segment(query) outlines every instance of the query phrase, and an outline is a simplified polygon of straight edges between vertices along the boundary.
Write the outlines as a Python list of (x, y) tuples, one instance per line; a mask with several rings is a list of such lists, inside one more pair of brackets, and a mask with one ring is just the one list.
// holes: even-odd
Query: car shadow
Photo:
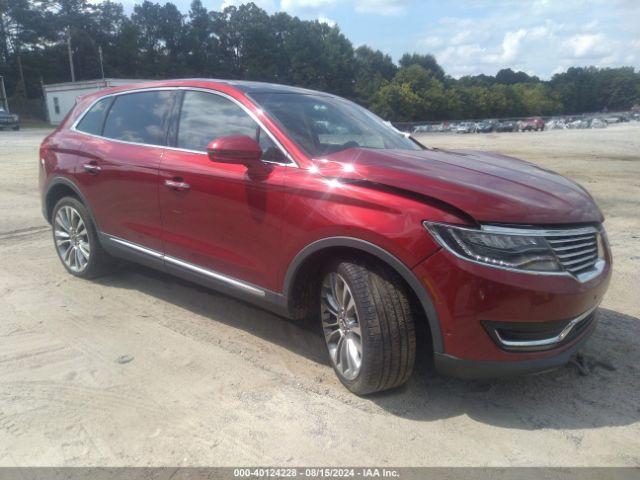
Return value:
[[(419, 349), (414, 374), (404, 387), (362, 398), (352, 396), (337, 382), (325, 382), (321, 388), (314, 388), (317, 378), (311, 373), (308, 378), (296, 378), (296, 382), (309, 385), (309, 390), (346, 402), (356, 408), (372, 411), (381, 409), (395, 416), (418, 421), (430, 422), (465, 415), (479, 422), (501, 427), (530, 430), (545, 429), (583, 429), (627, 425), (640, 421), (640, 319), (611, 310), (601, 308), (598, 328), (582, 350), (584, 361), (580, 366), (571, 363), (555, 371), (539, 375), (487, 381), (464, 381), (436, 374), (427, 348)], [(241, 301), (161, 272), (135, 265), (126, 264), (116, 272), (96, 280), (107, 287), (133, 289), (180, 307), (202, 317), (234, 327), (272, 344), (277, 345), (316, 364), (326, 366), (327, 374), (332, 375), (319, 328), (308, 322), (294, 322)]]
[(580, 352), (583, 361), (574, 361), (554, 371), (536, 375), (486, 381), (464, 381), (439, 375), (434, 371), (433, 362), (423, 353), (417, 360), (414, 374), (401, 392), (383, 392), (370, 397), (372, 402), (396, 416), (419, 421), (432, 421), (463, 415), (480, 422), (502, 427), (530, 430), (545, 429), (583, 429), (634, 424), (640, 420), (640, 319), (601, 307), (599, 311), (599, 326)]

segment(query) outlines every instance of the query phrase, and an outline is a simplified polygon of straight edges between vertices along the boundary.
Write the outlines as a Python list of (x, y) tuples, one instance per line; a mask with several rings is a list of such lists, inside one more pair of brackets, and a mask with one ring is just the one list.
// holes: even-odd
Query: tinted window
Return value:
[(213, 140), (222, 136), (243, 135), (259, 140), (258, 135), (259, 128), (256, 122), (252, 119), (239, 107), (231, 101), (218, 95), (204, 92), (186, 91), (183, 102), (179, 126), (177, 142), (177, 147), (199, 151), (206, 151), (206, 146)]
[(301, 147), (311, 156), (315, 157), (329, 154), (349, 148), (403, 149), (418, 150), (423, 148), (365, 109), (353, 103), (336, 97), (320, 95), (254, 93), (252, 97), (289, 135)]
[(106, 98), (97, 102), (84, 116), (75, 129), (88, 133), (98, 135), (102, 135), (102, 130), (104, 122), (104, 117), (113, 98)]
[(117, 96), (108, 114), (103, 135), (110, 138), (132, 142), (159, 145), (164, 145), (166, 118), (171, 107), (172, 91), (150, 91)]

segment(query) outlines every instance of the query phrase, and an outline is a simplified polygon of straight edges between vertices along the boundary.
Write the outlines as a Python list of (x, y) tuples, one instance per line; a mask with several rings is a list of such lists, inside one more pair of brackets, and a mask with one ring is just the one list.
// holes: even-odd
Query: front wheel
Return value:
[(400, 386), (406, 382), (412, 373), (416, 349), (414, 320), (405, 285), (397, 274), (386, 267), (346, 261), (337, 264), (327, 270), (323, 277), (320, 296), (322, 327), (331, 363), (340, 381), (354, 394), (363, 395)]

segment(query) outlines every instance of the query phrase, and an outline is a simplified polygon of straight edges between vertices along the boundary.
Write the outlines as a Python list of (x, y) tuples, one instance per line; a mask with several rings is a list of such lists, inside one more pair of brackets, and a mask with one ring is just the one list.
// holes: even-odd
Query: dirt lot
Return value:
[[(0, 466), (53, 465), (223, 465), (254, 464), (301, 465), (555, 465), (640, 465), (640, 123), (599, 130), (559, 131), (523, 134), (433, 135), (422, 138), (432, 146), (490, 149), (519, 156), (566, 174), (589, 188), (603, 209), (616, 263), (610, 290), (603, 304), (601, 325), (584, 351), (593, 367), (591, 375), (581, 376), (573, 364), (550, 374), (507, 381), (465, 382), (436, 376), (423, 359), (406, 388), (365, 399), (355, 397), (342, 388), (325, 360), (322, 340), (316, 333), (237, 301), (142, 267), (128, 266), (93, 283), (68, 276), (55, 256), (48, 229), (40, 214), (37, 187), (37, 146), (47, 131), (0, 132), (0, 336)], [(121, 356), (134, 358), (121, 364)]]

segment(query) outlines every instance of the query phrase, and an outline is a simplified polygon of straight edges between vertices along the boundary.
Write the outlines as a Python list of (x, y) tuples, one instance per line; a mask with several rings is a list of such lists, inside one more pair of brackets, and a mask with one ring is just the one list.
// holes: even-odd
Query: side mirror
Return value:
[(259, 143), (255, 140), (245, 135), (230, 136), (220, 137), (210, 142), (207, 147), (207, 152), (210, 159), (215, 162), (235, 164), (242, 164), (248, 167), (259, 163), (262, 153)]

